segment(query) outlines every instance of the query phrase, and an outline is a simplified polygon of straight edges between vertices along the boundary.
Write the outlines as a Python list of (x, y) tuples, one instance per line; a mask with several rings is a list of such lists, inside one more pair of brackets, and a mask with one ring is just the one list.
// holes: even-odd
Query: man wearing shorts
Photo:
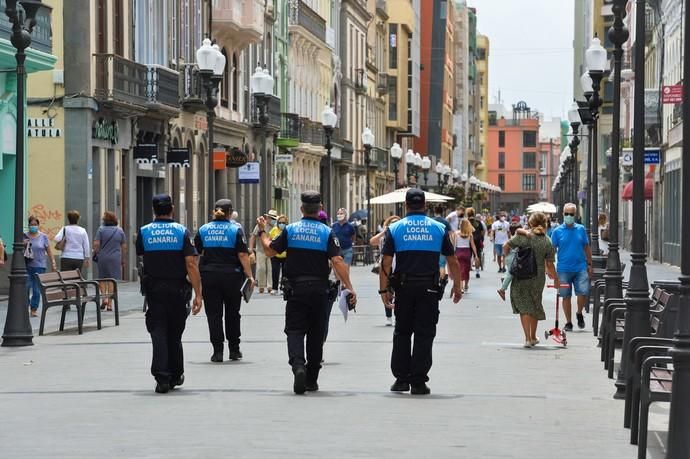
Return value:
[(510, 225), (506, 220), (505, 214), (501, 213), (499, 219), (494, 222), (491, 226), (491, 237), (493, 241), (495, 257), (499, 268), (498, 273), (506, 273), (505, 258), (503, 255), (503, 245), (508, 241)]
[(592, 257), (589, 239), (584, 226), (575, 222), (577, 211), (576, 204), (568, 203), (563, 206), (564, 223), (554, 229), (551, 237), (553, 246), (557, 251), (557, 270), (561, 286), (559, 294), (563, 299), (563, 308), (566, 319), (565, 331), (572, 331), (573, 327), (571, 317), (572, 313), (571, 298), (574, 289), (577, 299), (577, 322), (580, 329), (586, 328), (582, 312), (588, 300), (590, 283), (592, 272)]

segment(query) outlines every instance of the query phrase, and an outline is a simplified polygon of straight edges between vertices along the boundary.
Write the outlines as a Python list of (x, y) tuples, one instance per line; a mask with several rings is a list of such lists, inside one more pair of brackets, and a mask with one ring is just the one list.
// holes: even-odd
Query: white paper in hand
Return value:
[(345, 323), (347, 321), (348, 313), (349, 310), (347, 301), (347, 297), (350, 293), (349, 289), (345, 289), (341, 290), (340, 295), (338, 301), (338, 305), (343, 315)]

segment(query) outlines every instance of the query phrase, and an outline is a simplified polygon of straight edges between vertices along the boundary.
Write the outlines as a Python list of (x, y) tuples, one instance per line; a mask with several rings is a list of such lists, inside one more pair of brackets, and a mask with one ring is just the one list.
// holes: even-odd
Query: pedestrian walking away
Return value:
[(341, 258), (339, 243), (333, 230), (319, 222), (319, 212), (322, 206), (320, 193), (314, 191), (306, 191), (301, 194), (301, 211), (304, 217), (299, 221), (288, 225), (273, 242), (266, 233), (266, 218), (260, 217), (257, 221), (260, 240), (267, 256), (273, 257), (282, 252), (287, 252), (284, 277), (284, 297), (286, 301), (285, 329), (289, 358), (288, 362), (292, 369), (294, 377), (293, 389), (296, 394), (319, 390), (318, 377), (322, 361), (325, 314), (328, 305), (329, 281), (329, 259), (344, 288), (350, 291), (349, 301), (351, 305), (356, 304), (357, 297), (350, 280), (348, 267)]
[(476, 217), (474, 208), (470, 207), (465, 209), (465, 215), (472, 225), (473, 229), (473, 238), (477, 253), (475, 267), (476, 265), (476, 278), (480, 278), (480, 267), (483, 268), (483, 256), (484, 240), (486, 232), (483, 223)]
[(85, 229), (78, 225), (80, 218), (80, 213), (75, 210), (71, 210), (67, 214), (69, 224), (63, 227), (55, 236), (56, 248), (61, 251), (60, 264), (60, 269), (62, 271), (88, 268), (90, 264), (89, 258), (91, 254), (90, 248), (89, 237)]
[[(430, 389), (426, 384), (429, 380), (428, 374), (432, 365), (432, 349), (439, 317), (439, 301), (443, 296), (438, 267), (438, 258), (442, 253), (446, 258), (453, 284), (453, 302), (458, 303), (462, 296), (458, 261), (455, 257), (450, 235), (442, 224), (425, 215), (425, 195), (421, 189), (413, 188), (407, 191), (405, 200), (407, 209), (407, 216), (389, 227), (386, 232), (381, 271), (379, 277), (379, 293), (385, 307), (393, 309), (396, 319), (391, 360), (391, 368), (395, 381), (390, 390), (394, 392), (408, 392), (417, 395), (430, 394)], [(393, 257), (397, 259), (393, 270)]]
[(146, 327), (151, 336), (153, 350), (151, 372), (156, 381), (156, 393), (165, 393), (184, 383), (183, 347), (181, 341), (188, 313), (187, 304), (192, 298), (192, 289), (194, 293), (192, 309), (194, 315), (198, 314), (202, 306), (202, 290), (200, 276), (197, 264), (197, 253), (192, 243), (190, 233), (184, 226), (173, 221), (174, 207), (171, 197), (166, 194), (153, 196), (152, 203), (155, 218), (153, 222), (140, 228), (136, 240), (136, 253), (143, 258), (143, 276), (141, 280), (148, 307), (146, 314)]
[[(387, 218), (382, 225), (382, 231), (371, 238), (369, 242), (371, 246), (378, 246), (381, 253), (378, 263), (379, 275), (380, 273), (381, 263), (383, 256), (382, 254), (385, 243), (386, 230), (394, 223), (400, 220), (400, 216), (394, 215)], [(393, 326), (393, 322), (392, 318), (393, 314), (392, 310), (384, 305), (384, 310), (386, 318), (385, 326)], [(395, 259), (393, 259), (393, 269), (395, 269)]]
[[(258, 239), (259, 239), (258, 234), (259, 229), (256, 225), (252, 232), (249, 244), (250, 253), (254, 253), (256, 260), (256, 279), (260, 294), (263, 294), (265, 289), (270, 294), (272, 289), (269, 283), (270, 275), (272, 271), (270, 258), (265, 255), (263, 247)], [(267, 223), (267, 234), (275, 224), (278, 217), (277, 211), (270, 209), (264, 216)]]
[(584, 226), (576, 223), (577, 207), (574, 203), (566, 203), (563, 208), (563, 224), (554, 229), (551, 236), (552, 242), (557, 254), (557, 270), (560, 283), (565, 286), (558, 292), (563, 299), (563, 311), (566, 318), (565, 331), (573, 331), (572, 314), (572, 297), (573, 291), (577, 298), (577, 311), (576, 316), (578, 328), (585, 329), (583, 310), (589, 298), (590, 279), (592, 275), (592, 255), (588, 236)]
[[(240, 313), (242, 296), (241, 289), (246, 279), (254, 286), (254, 280), (251, 269), (246, 238), (241, 227), (230, 220), (233, 211), (232, 202), (228, 199), (220, 199), (215, 203), (212, 221), (202, 226), (194, 238), (194, 245), (200, 256), (199, 268), (201, 277), (203, 296), (209, 331), (210, 341), (213, 347), (212, 362), (222, 362), (224, 357), (223, 353), (226, 337), (228, 342), (230, 360), (238, 360), (243, 357), (240, 347), (241, 325), (241, 317)], [(223, 332), (223, 323), (225, 327), (225, 336)]]
[(27, 272), (27, 286), (29, 297), (30, 316), (34, 317), (38, 316), (38, 309), (41, 298), (40, 285), (36, 274), (45, 273), (49, 264), (54, 272), (56, 269), (56, 264), (49, 241), (48, 236), (44, 233), (40, 231), (40, 223), (38, 219), (32, 215), (28, 219), (29, 232), (24, 234), (24, 256)]
[[(98, 268), (98, 277), (102, 279), (109, 279), (122, 280), (123, 262), (126, 258), (127, 248), (127, 240), (123, 230), (118, 226), (118, 220), (116, 216), (113, 212), (105, 211), (102, 217), (102, 224), (97, 231), (94, 237), (92, 259)], [(101, 305), (101, 309), (108, 311), (112, 311), (111, 299), (108, 295), (112, 294), (110, 282), (100, 282), (99, 287), (106, 296)]]
[(498, 220), (491, 225), (491, 238), (493, 242), (494, 254), (498, 267), (498, 273), (506, 273), (506, 265), (503, 254), (503, 245), (508, 241), (509, 237), (510, 224), (506, 220), (505, 214), (501, 214)]
[[(272, 295), (280, 295), (280, 284), (281, 274), (284, 270), (284, 265), (287, 254), (285, 252), (277, 254), (275, 257), (270, 258), (272, 269)], [(277, 218), (277, 225), (269, 231), (269, 236), (272, 240), (277, 238), (282, 232), (288, 224), (287, 216), (282, 215)]]
[(469, 283), (472, 260), (478, 261), (478, 252), (474, 241), (473, 234), (474, 228), (468, 219), (462, 219), (459, 230), (454, 233), (454, 238), (455, 255), (459, 263), (460, 275), (456, 280), (462, 282), (463, 286), (463, 293), (467, 292), (469, 287)]
[(527, 258), (532, 258), (534, 270), (527, 275), (519, 270), (511, 272), (513, 276), (510, 293), (512, 310), (514, 314), (519, 314), (524, 336), (524, 347), (530, 348), (540, 343), (536, 333), (538, 322), (546, 319), (542, 301), (546, 274), (553, 279), (558, 289), (558, 278), (554, 265), (554, 249), (549, 239), (546, 235), (546, 218), (543, 213), (535, 212), (529, 218), (528, 223), (530, 231), (528, 236), (517, 234), (504, 245), (504, 254), (507, 255), (511, 249), (526, 249)]

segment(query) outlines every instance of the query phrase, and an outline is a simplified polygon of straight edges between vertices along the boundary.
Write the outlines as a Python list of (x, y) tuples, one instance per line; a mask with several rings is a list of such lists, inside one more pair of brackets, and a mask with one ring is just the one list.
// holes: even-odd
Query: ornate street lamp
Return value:
[(427, 184), (428, 186), (428, 174), (431, 167), (431, 161), (428, 156), (423, 156), (422, 161), (421, 167), (423, 172), (425, 189), (428, 189)]
[(266, 67), (263, 68), (257, 67), (250, 81), (254, 106), (253, 114), (258, 115), (259, 124), (254, 126), (260, 131), (262, 140), (261, 156), (262, 180), (262, 208), (267, 209), (272, 207), (271, 199), (272, 193), (271, 179), (273, 174), (271, 162), (267, 152), (266, 145), (269, 127), (269, 103), (272, 99), (276, 98), (273, 93), (275, 83), (273, 78)]
[[(644, 102), (645, 80), (645, 40), (637, 39), (634, 48), (634, 68), (635, 76), (634, 99), (633, 170), (633, 200), (631, 265), (626, 299), (625, 326), (621, 364), (616, 384), (617, 390), (613, 398), (621, 399), (625, 397), (626, 387), (626, 378), (629, 370), (627, 365), (630, 340), (634, 337), (644, 337), (650, 335), (649, 294), (649, 285), (646, 267), (645, 226), (645, 199), (644, 195), (645, 179), (644, 175), (645, 133), (645, 106)], [(636, 36), (644, 38), (646, 31), (646, 2), (642, 0), (637, 1), (635, 24)], [(687, 181), (683, 184), (684, 190), (687, 185)]]
[(439, 190), (442, 194), (444, 186), (441, 178), (443, 174), (444, 167), (443, 163), (440, 159), (435, 166), (435, 171), (437, 175), (437, 179)]
[(407, 167), (408, 186), (410, 186), (412, 181), (411, 179), (415, 176), (415, 154), (412, 149), (408, 149), (405, 155), (405, 159)]
[(418, 151), (415, 155), (414, 166), (415, 166), (414, 170), (415, 182), (416, 187), (419, 187), (419, 173), (422, 167), (422, 157), (421, 155)]
[[(681, 264), (679, 312), (677, 319), (677, 329), (675, 334), (673, 347), (669, 352), (672, 358), (674, 370), (672, 383), (673, 389), (670, 412), (669, 425), (667, 459), (680, 459), (687, 456), (690, 446), (690, 437), (687, 433), (690, 429), (690, 393), (687, 389), (690, 385), (690, 224), (685, 220), (681, 220)], [(690, 168), (686, 165), (690, 164), (690, 143), (686, 140), (683, 144), (682, 160), (684, 166), (682, 170), (682, 202), (686, 203), (690, 202)], [(683, 115), (685, 122), (683, 126), (683, 134), (685, 139), (690, 139), (690, 85), (686, 83), (683, 89), (684, 96)], [(683, 81), (688, 82), (686, 77), (690, 77), (690, 41), (686, 38), (684, 42), (684, 76)], [(685, 37), (690, 37), (690, 5), (687, 0), (684, 6), (685, 26)]]
[(197, 65), (201, 76), (205, 95), (209, 160), (208, 167), (208, 197), (207, 206), (213, 206), (215, 202), (215, 194), (216, 190), (214, 160), (214, 132), (215, 108), (218, 103), (218, 87), (223, 75), (226, 59), (219, 49), (217, 45), (212, 44), (211, 40), (207, 38), (203, 40), (201, 47), (196, 52)]
[(591, 79), (593, 92), (592, 101), (592, 106), (593, 110), (596, 114), (594, 123), (592, 160), (591, 167), (591, 175), (592, 179), (591, 184), (592, 200), (590, 204), (591, 214), (591, 243), (593, 256), (600, 256), (601, 252), (599, 246), (598, 223), (598, 159), (599, 155), (598, 146), (598, 112), (601, 102), (599, 93), (601, 80), (603, 79), (607, 66), (607, 51), (602, 47), (599, 39), (595, 37), (592, 40), (591, 45), (585, 53), (585, 60), (589, 70), (588, 74)]
[(581, 122), (578, 106), (574, 103), (570, 110), (568, 112), (568, 118), (572, 131), (572, 135), (573, 137), (570, 143), (570, 149), (573, 156), (574, 168), (573, 180), (574, 186), (572, 202), (577, 204), (579, 200), (577, 195), (580, 188), (579, 177), (579, 169), (577, 157), (578, 147), (580, 143), (578, 135)]
[(403, 153), (402, 149), (396, 141), (390, 149), (390, 154), (393, 160), (394, 172), (394, 186), (393, 190), (398, 189), (398, 179), (399, 163), (402, 157)]
[(372, 218), (371, 211), (371, 206), (370, 199), (371, 201), (369, 170), (371, 160), (370, 156), (372, 148), (375, 142), (375, 137), (371, 130), (366, 126), (361, 135), (361, 138), (364, 149), (365, 157), (364, 156), (365, 169), (365, 173), (367, 208), (367, 239), (371, 234), (371, 222)]
[(326, 105), (321, 115), (321, 120), (325, 135), (325, 144), (324, 146), (327, 152), (327, 172), (326, 197), (325, 202), (327, 207), (326, 210), (330, 214), (332, 199), (331, 201), (332, 157), (332, 136), (338, 120), (338, 117), (334, 110), (330, 105)]
[[(26, 56), (25, 51), (31, 44), (31, 34), (36, 23), (35, 18), (40, 8), (49, 9), (48, 5), (44, 5), (39, 1), (26, 1), (7, 0), (5, 12), (12, 26), (11, 42), (17, 51), (15, 55), (16, 61), (17, 93), (16, 108), (17, 112), (15, 154), (14, 234), (12, 263), (9, 278), (10, 283), (8, 305), (3, 335), (2, 346), (26, 346), (33, 345), (33, 335), (28, 310), (27, 283), (27, 273), (24, 260), (21, 255), (24, 249), (23, 238), (24, 240), (23, 225), (24, 216), (23, 205), (24, 201), (25, 141), (26, 130), (24, 125), (26, 96), (25, 92), (26, 76), (25, 60)], [(17, 8), (19, 2), (25, 12), (22, 16)]]

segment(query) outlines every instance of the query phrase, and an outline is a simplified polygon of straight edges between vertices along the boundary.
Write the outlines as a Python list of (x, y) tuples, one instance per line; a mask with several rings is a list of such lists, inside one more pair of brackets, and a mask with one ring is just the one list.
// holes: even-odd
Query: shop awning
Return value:
[[(644, 190), (644, 196), (645, 200), (653, 200), (654, 179), (652, 177), (648, 177), (645, 179)], [(632, 180), (626, 184), (623, 190), (622, 197), (623, 200), (633, 200), (633, 182)]]

